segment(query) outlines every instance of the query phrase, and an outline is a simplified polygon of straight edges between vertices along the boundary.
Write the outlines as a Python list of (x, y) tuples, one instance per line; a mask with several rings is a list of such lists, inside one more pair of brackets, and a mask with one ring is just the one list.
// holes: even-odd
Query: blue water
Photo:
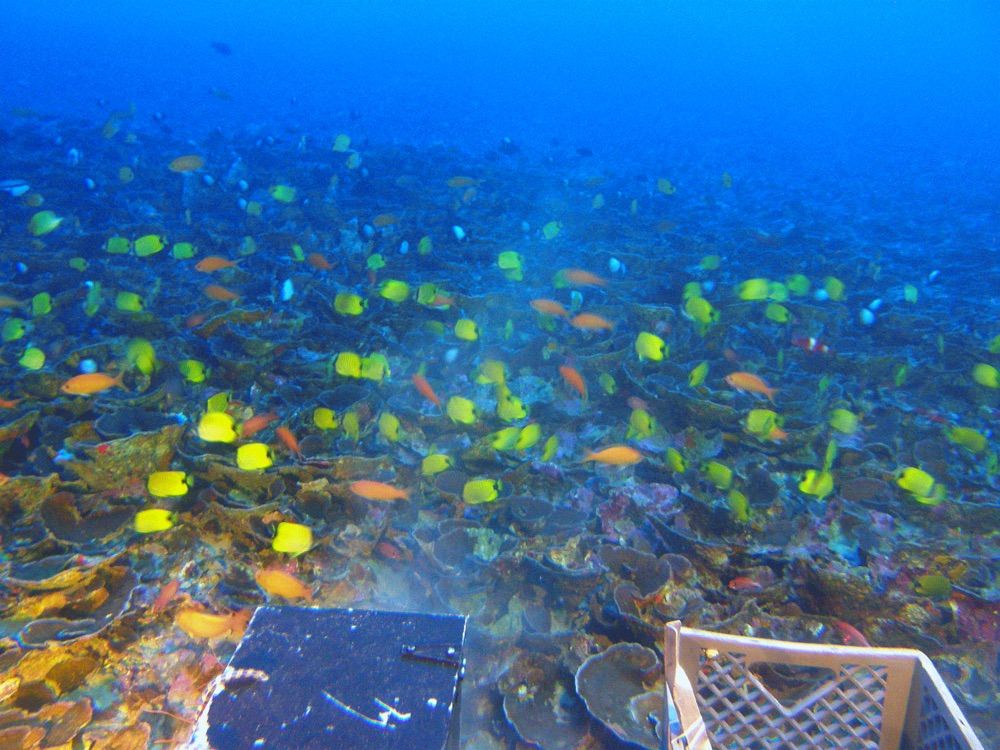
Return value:
[[(141, 121), (156, 116), (172, 132), (198, 141), (215, 129), (285, 138), (312, 137), (314, 145), (343, 130), (377, 143), (448, 144), (479, 157), (506, 137), (543, 158), (553, 146), (590, 149), (607, 173), (650, 174), (688, 166), (716, 175), (725, 169), (775, 187), (793, 200), (818, 195), (829, 185), (856, 197), (856, 219), (876, 209), (890, 226), (928, 223), (921, 256), (932, 264), (952, 252), (974, 253), (992, 274), (998, 233), (995, 197), (1000, 178), (1000, 7), (991, 2), (734, 2), (521, 3), (499, 2), (263, 2), (250, 5), (56, 0), (5, 4), (0, 44), (6, 62), (0, 92), (4, 105), (98, 121), (134, 101)], [(927, 222), (923, 207), (945, 211), (953, 223)], [(214, 51), (212, 41), (229, 45), (229, 56)], [(862, 241), (880, 241), (876, 234), (860, 232)]]
[[(723, 2), (420, 2), (173, 3), (53, 0), (42, 3), (5, 3), (0, 43), (5, 63), (0, 89), (5, 104), (85, 117), (100, 117), (98, 102), (135, 102), (140, 112), (162, 112), (173, 127), (196, 136), (217, 127), (247, 122), (278, 132), (291, 125), (308, 129), (347, 125), (350, 111), (360, 114), (368, 138), (413, 143), (444, 141), (472, 149), (489, 147), (503, 135), (534, 144), (554, 137), (616, 155), (671, 147), (698, 150), (718, 140), (727, 148), (787, 149), (814, 163), (842, 162), (855, 170), (866, 156), (882, 150), (997, 161), (997, 125), (1000, 121), (1000, 8), (990, 2), (823, 2), (819, 3)], [(232, 102), (219, 102), (207, 94), (212, 87), (231, 93)], [(232, 56), (214, 53), (211, 41), (228, 43)]]

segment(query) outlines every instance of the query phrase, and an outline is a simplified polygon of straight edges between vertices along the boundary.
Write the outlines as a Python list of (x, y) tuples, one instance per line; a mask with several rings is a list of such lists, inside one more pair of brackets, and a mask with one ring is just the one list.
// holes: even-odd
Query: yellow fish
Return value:
[(829, 299), (835, 301), (840, 301), (844, 299), (845, 293), (845, 286), (843, 282), (834, 276), (829, 276), (824, 279), (824, 290)]
[(402, 281), (391, 279), (387, 279), (382, 281), (379, 287), (379, 293), (381, 297), (395, 303), (400, 303), (404, 301), (408, 298), (410, 290), (408, 284)]
[(946, 489), (936, 481), (932, 475), (918, 468), (912, 467), (905, 467), (897, 479), (898, 486), (910, 493), (919, 502), (926, 505), (938, 505), (947, 497)]
[(133, 520), (134, 528), (137, 533), (144, 534), (159, 532), (169, 530), (174, 526), (177, 517), (175, 513), (165, 509), (152, 508), (140, 511), (135, 515)]
[(497, 414), (500, 419), (505, 422), (515, 421), (526, 418), (528, 413), (521, 399), (513, 394), (506, 386), (498, 386), (497, 391)]
[(631, 440), (641, 440), (649, 437), (654, 434), (656, 427), (656, 423), (653, 417), (644, 409), (633, 409), (629, 421), (629, 427), (626, 435), (626, 439)]
[(449, 469), (453, 466), (453, 461), (448, 455), (442, 454), (430, 454), (423, 459), (421, 463), (421, 473), (425, 476), (433, 476)]
[(194, 384), (201, 383), (206, 379), (207, 375), (205, 364), (200, 361), (192, 359), (186, 359), (178, 362), (178, 369), (187, 381)]
[(354, 442), (358, 442), (360, 438), (360, 422), (359, 415), (354, 411), (349, 411), (343, 415), (342, 426), (344, 435)]
[(502, 481), (485, 478), (476, 478), (466, 482), (463, 488), (462, 496), (464, 501), (469, 504), (480, 504), (494, 501), (498, 498), (499, 493), (502, 489)]
[(367, 301), (358, 295), (353, 293), (341, 292), (336, 295), (334, 299), (334, 309), (338, 314), (355, 316), (360, 315), (364, 312), (367, 306)]
[(165, 497), (182, 496), (188, 493), (189, 485), (189, 476), (183, 471), (158, 471), (150, 474), (147, 479), (147, 488), (150, 494), (156, 497)]
[(469, 425), (474, 424), (477, 418), (477, 411), (474, 402), (463, 397), (457, 396), (452, 396), (448, 401), (446, 407), (446, 413), (453, 422)]
[(512, 450), (517, 442), (521, 430), (517, 426), (504, 428), (488, 436), (493, 449), (499, 451), (507, 451)]
[(947, 436), (948, 440), (955, 444), (963, 447), (974, 453), (979, 453), (984, 451), (987, 446), (987, 440), (985, 436), (979, 432), (971, 428), (956, 426), (947, 431)]
[(476, 380), (477, 384), (491, 384), (501, 386), (505, 384), (506, 380), (506, 369), (504, 364), (500, 361), (488, 359), (482, 362), (477, 373)]
[(767, 299), (768, 293), (769, 281), (765, 278), (754, 278), (743, 281), (739, 284), (736, 289), (737, 296), (744, 301), (758, 301)]
[(733, 472), (728, 466), (717, 461), (708, 461), (703, 465), (702, 470), (708, 480), (718, 489), (730, 489), (733, 479)]
[(396, 416), (389, 412), (384, 411), (379, 415), (378, 424), (379, 434), (388, 442), (393, 443), (399, 440), (401, 427), (399, 420)]
[(335, 414), (331, 409), (324, 407), (317, 407), (313, 413), (313, 422), (315, 426), (322, 430), (334, 430), (337, 426), (337, 422)]
[(279, 522), (271, 547), (276, 551), (290, 554), (296, 556), (308, 551), (313, 545), (312, 529), (305, 525), (289, 522)]
[(361, 378), (361, 368), (362, 364), (360, 355), (354, 352), (343, 351), (336, 356), (334, 363), (334, 368), (337, 374), (344, 377)]
[(689, 387), (696, 388), (703, 384), (707, 376), (709, 369), (709, 365), (707, 361), (703, 361), (690, 371), (688, 379)]
[(790, 311), (784, 306), (775, 302), (769, 302), (765, 311), (765, 316), (770, 320), (777, 323), (786, 323), (790, 321), (791, 317)]
[(273, 465), (273, 455), (269, 446), (264, 443), (255, 442), (242, 445), (237, 449), (236, 461), (240, 469), (245, 471), (260, 470), (266, 469)]
[(563, 226), (561, 222), (555, 221), (551, 221), (542, 226), (542, 231), (543, 237), (547, 240), (554, 239), (560, 232)]
[(141, 295), (133, 292), (121, 291), (116, 294), (116, 308), (125, 312), (141, 312), (144, 308), (144, 301)]
[(44, 210), (36, 213), (31, 217), (28, 227), (29, 231), (32, 235), (37, 237), (45, 235), (53, 231), (61, 225), (63, 218), (58, 216), (53, 212), (49, 210)]
[(786, 278), (785, 283), (788, 290), (793, 294), (797, 296), (804, 296), (808, 294), (811, 284), (808, 278), (801, 274), (793, 274)]
[(669, 349), (663, 339), (653, 333), (642, 331), (638, 335), (635, 341), (635, 349), (640, 361), (647, 361), (659, 362), (668, 354)]
[(527, 450), (532, 447), (540, 440), (541, 434), (541, 426), (537, 423), (532, 423), (522, 428), (519, 432), (516, 442), (514, 446), (515, 450), (522, 451)]
[(521, 255), (515, 251), (502, 251), (498, 257), (497, 264), (508, 280), (515, 281), (523, 281), (523, 259)]
[(857, 430), (859, 425), (858, 417), (852, 412), (846, 409), (840, 408), (836, 408), (831, 411), (828, 421), (831, 427), (838, 432), (848, 435), (854, 434)]
[(158, 235), (151, 234), (138, 237), (133, 244), (133, 250), (138, 257), (146, 257), (158, 253), (164, 249), (165, 245), (165, 238)]
[(43, 351), (36, 347), (27, 347), (18, 361), (21, 366), (29, 370), (39, 370), (45, 365), (46, 357)]
[(559, 447), (559, 438), (555, 435), (551, 435), (546, 441), (544, 445), (541, 457), (541, 462), (550, 462), (557, 454)]
[(698, 324), (700, 333), (704, 333), (707, 328), (718, 321), (720, 317), (719, 313), (708, 301), (701, 297), (694, 296), (690, 298), (685, 302), (684, 309), (684, 315), (691, 320)]
[(33, 296), (31, 303), (31, 311), (33, 317), (40, 317), (49, 314), (52, 310), (52, 300), (51, 295), (47, 292), (41, 292)]
[(133, 338), (126, 344), (126, 360), (144, 375), (150, 375), (158, 368), (159, 364), (156, 359), (155, 351), (152, 345), (148, 340), (141, 338)]
[(1000, 388), (1000, 370), (993, 366), (985, 363), (978, 363), (973, 367), (972, 374), (973, 380), (978, 384), (992, 389)]
[(18, 340), (26, 335), (27, 331), (27, 321), (21, 318), (13, 317), (5, 321), (2, 328), (2, 340), (7, 343)]
[(273, 199), (281, 203), (289, 204), (295, 201), (296, 197), (296, 189), (286, 185), (274, 185), (269, 188), (269, 192)]
[(828, 470), (815, 470), (811, 469), (806, 471), (804, 476), (798, 487), (801, 492), (811, 495), (821, 499), (830, 494), (833, 490), (833, 476)]
[(779, 417), (774, 411), (767, 409), (751, 409), (744, 421), (744, 429), (749, 433), (755, 436), (763, 439), (768, 437), (776, 427), (779, 427)]
[(229, 413), (212, 411), (204, 413), (199, 421), (197, 429), (198, 435), (205, 442), (233, 443), (236, 439), (235, 420)]
[(749, 511), (749, 503), (747, 498), (741, 491), (732, 488), (727, 495), (727, 501), (734, 520), (740, 523), (746, 523), (750, 520)]
[(464, 318), (459, 320), (455, 323), (454, 330), (456, 337), (463, 341), (474, 342), (479, 338), (479, 332), (475, 322), (473, 320)]
[(369, 356), (361, 358), (360, 376), (366, 379), (381, 382), (386, 376), (390, 374), (388, 362), (385, 356), (379, 353), (376, 353)]

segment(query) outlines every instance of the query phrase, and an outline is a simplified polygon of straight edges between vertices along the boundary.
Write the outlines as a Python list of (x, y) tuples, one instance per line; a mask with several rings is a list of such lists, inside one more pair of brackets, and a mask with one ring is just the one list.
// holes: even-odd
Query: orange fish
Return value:
[(368, 480), (360, 480), (351, 483), (350, 488), (353, 493), (365, 499), (385, 501), (402, 500), (409, 498), (409, 491), (381, 482)]
[(626, 402), (629, 407), (634, 410), (643, 410), (650, 411), (650, 405), (647, 401), (635, 396), (630, 396)]
[(453, 296), (446, 296), (438, 293), (429, 301), (427, 306), (435, 308), (445, 308), (449, 307), (455, 303), (455, 300)]
[(177, 157), (170, 162), (168, 166), (168, 170), (178, 173), (188, 173), (196, 171), (204, 166), (204, 159), (198, 155), (192, 154)]
[(563, 365), (559, 367), (559, 372), (567, 384), (577, 391), (583, 399), (587, 399), (587, 387), (580, 373), (575, 369), (568, 365)]
[(624, 445), (614, 445), (596, 452), (588, 452), (582, 461), (593, 461), (609, 465), (613, 465), (617, 466), (635, 464), (642, 460), (643, 456), (638, 450)]
[(613, 330), (613, 324), (601, 316), (590, 313), (581, 313), (570, 319), (570, 324), (574, 327), (581, 330)]
[(241, 437), (245, 439), (251, 437), (261, 431), (278, 418), (277, 414), (270, 412), (269, 413), (257, 414), (251, 417), (241, 424)]
[(838, 630), (845, 645), (865, 647), (872, 646), (862, 633), (852, 625), (842, 620), (835, 620), (834, 625)]
[(761, 378), (751, 373), (745, 372), (735, 372), (726, 376), (724, 380), (728, 385), (736, 390), (764, 395), (774, 404), (774, 395), (778, 390), (768, 386)]
[(99, 372), (98, 373), (80, 374), (69, 379), (60, 386), (60, 391), (65, 394), (88, 396), (116, 387), (127, 390), (122, 382), (124, 373), (120, 373), (115, 377)]
[(390, 213), (382, 213), (374, 217), (372, 221), (372, 225), (377, 228), (383, 228), (398, 223), (398, 217)]
[(123, 110), (112, 112), (102, 127), (102, 134), (104, 138), (109, 139), (113, 138), (121, 129), (123, 120), (131, 119), (135, 113), (135, 108), (133, 103), (128, 110)]
[(222, 286), (212, 284), (207, 286), (203, 290), (204, 294), (211, 299), (217, 301), (233, 301), (239, 299), (240, 295)]
[(576, 268), (567, 268), (560, 272), (561, 276), (570, 284), (576, 286), (607, 286), (607, 281), (603, 278), (590, 272)]
[(430, 384), (422, 374), (414, 373), (411, 378), (414, 385), (420, 394), (430, 401), (436, 406), (441, 406), (441, 399), (434, 391)]
[(149, 609), (150, 615), (156, 615), (164, 611), (170, 602), (174, 599), (178, 592), (180, 587), (180, 581), (175, 579), (162, 587)]
[(287, 427), (280, 426), (275, 430), (275, 434), (286, 448), (292, 453), (297, 456), (301, 456), (301, 453), (298, 442), (295, 436)]
[(554, 316), (569, 317), (569, 313), (561, 303), (550, 299), (540, 298), (531, 301), (529, 304), (534, 310), (542, 314)]
[(214, 638), (225, 636), (237, 641), (241, 639), (251, 614), (250, 610), (241, 610), (228, 614), (217, 614), (190, 607), (179, 610), (174, 619), (174, 623), (188, 635), (193, 638)]
[(314, 252), (309, 254), (306, 258), (308, 264), (315, 269), (327, 271), (332, 270), (332, 266), (322, 254), (317, 252)]
[(311, 602), (313, 595), (312, 590), (294, 576), (278, 568), (269, 568), (256, 571), (254, 576), (258, 585), (270, 596), (279, 596), (286, 599), (304, 599)]
[(26, 302), (14, 298), (7, 295), (0, 295), (0, 309), (9, 309), (19, 307), (26, 305)]
[(0, 408), (5, 409), (13, 409), (24, 400), (22, 397), (17, 399), (0, 399)]
[(200, 272), (209, 273), (220, 270), (236, 267), (239, 261), (232, 261), (221, 256), (207, 256), (201, 260), (195, 265), (195, 269)]
[(760, 591), (764, 588), (758, 581), (746, 576), (740, 576), (730, 580), (727, 585), (730, 590), (744, 592), (756, 592)]
[(774, 424), (767, 436), (767, 439), (774, 442), (780, 442), (788, 438), (788, 433)]
[(397, 561), (409, 561), (413, 559), (412, 553), (396, 544), (386, 540), (382, 540), (376, 544), (373, 551), (381, 557)]

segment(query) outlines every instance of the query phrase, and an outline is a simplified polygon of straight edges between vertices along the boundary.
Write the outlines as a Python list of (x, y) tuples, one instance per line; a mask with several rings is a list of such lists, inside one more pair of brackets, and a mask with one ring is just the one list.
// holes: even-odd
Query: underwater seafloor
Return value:
[(0, 381), (0, 508), (3, 546), (0, 675), (0, 746), (159, 748), (186, 736), (205, 687), (221, 671), (254, 607), (266, 601), (469, 614), (462, 710), (463, 747), (484, 750), (526, 743), (553, 750), (658, 744), (639, 717), (590, 715), (586, 692), (620, 691), (622, 708), (643, 683), (575, 684), (580, 666), (623, 641), (657, 648), (664, 622), (797, 641), (915, 647), (929, 653), (982, 738), (998, 737), (998, 459), (992, 431), (1000, 414), (1000, 348), (988, 183), (980, 201), (960, 204), (918, 165), (860, 187), (833, 168), (806, 181), (787, 179), (795, 164), (716, 163), (696, 157), (608, 162), (574, 143), (530, 149), (509, 140), (478, 156), (445, 146), (412, 147), (365, 142), (363, 134), (217, 133), (193, 144), (124, 109), (98, 124), (22, 113), (0, 127), (0, 305), (3, 311)]

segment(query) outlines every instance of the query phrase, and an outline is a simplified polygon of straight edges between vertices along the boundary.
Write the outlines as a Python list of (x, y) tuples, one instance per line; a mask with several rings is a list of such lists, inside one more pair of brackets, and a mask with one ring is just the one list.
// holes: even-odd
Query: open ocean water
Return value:
[[(1000, 743), (1000, 583), (1000, 6), (989, 2), (348, 2), (172, 3), (55, 0), (0, 7), (0, 748), (179, 746), (257, 606), (266, 603), (455, 613), (470, 616), (460, 724), (464, 750), (659, 747), (653, 722), (624, 707), (658, 693), (655, 671), (664, 623), (795, 641), (917, 648), (929, 654), (987, 748)], [(792, 671), (767, 677), (777, 694), (808, 693), (812, 677)], [(336, 746), (336, 722), (316, 729), (315, 747)]]

